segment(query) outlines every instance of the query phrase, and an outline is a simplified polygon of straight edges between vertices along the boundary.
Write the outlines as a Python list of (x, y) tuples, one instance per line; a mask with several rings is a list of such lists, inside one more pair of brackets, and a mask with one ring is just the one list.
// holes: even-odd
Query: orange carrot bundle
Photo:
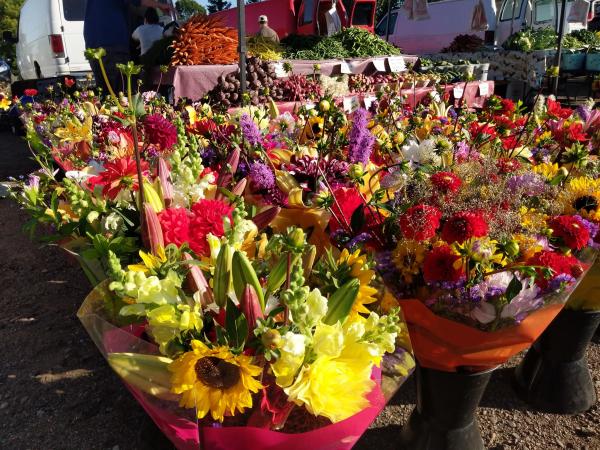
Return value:
[(220, 20), (202, 15), (195, 15), (186, 22), (177, 32), (176, 37), (172, 45), (173, 49), (172, 65), (195, 65), (218, 64), (229, 64), (236, 63), (238, 59), (237, 49), (238, 45), (237, 30), (224, 26)]

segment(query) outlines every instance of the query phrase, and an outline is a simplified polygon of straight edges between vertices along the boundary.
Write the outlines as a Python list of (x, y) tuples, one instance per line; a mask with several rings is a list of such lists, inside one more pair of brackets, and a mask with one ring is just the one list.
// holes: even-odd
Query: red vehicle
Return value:
[[(259, 31), (258, 19), (260, 15), (267, 15), (269, 20), (269, 26), (275, 30), (281, 39), (290, 34), (311, 35), (325, 35), (327, 31), (325, 14), (331, 7), (331, 0), (265, 0), (257, 3), (253, 3), (245, 5), (246, 25), (246, 35), (252, 35)], [(376, 0), (343, 0), (337, 2), (336, 7), (343, 27), (360, 27), (374, 33), (374, 25)], [(237, 28), (238, 24), (237, 7), (215, 13), (209, 16), (221, 18), (226, 26)]]

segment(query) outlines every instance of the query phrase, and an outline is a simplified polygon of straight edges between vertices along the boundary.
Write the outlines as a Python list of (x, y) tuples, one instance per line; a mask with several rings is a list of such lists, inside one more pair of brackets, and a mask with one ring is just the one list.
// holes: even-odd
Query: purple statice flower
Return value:
[(250, 164), (249, 163), (245, 161), (241, 161), (238, 165), (237, 171), (236, 174), (241, 178), (242, 178), (246, 177), (249, 173), (250, 168)]
[(248, 114), (244, 113), (240, 119), (240, 126), (242, 133), (244, 139), (252, 146), (256, 146), (261, 143), (262, 137), (260, 130), (256, 124)]
[(40, 177), (34, 174), (30, 174), (28, 178), (28, 182), (27, 187), (29, 189), (38, 190), (39, 188), (40, 181)]
[(514, 193), (520, 192), (528, 196), (537, 196), (543, 194), (546, 190), (546, 184), (542, 178), (537, 174), (528, 172), (524, 174), (511, 177), (507, 181), (507, 188)]
[(438, 126), (434, 126), (431, 131), (433, 135), (438, 135), (442, 133), (442, 128)]
[(442, 117), (439, 119), (441, 124), (444, 125), (448, 124), (448, 118), (444, 117)]
[(261, 162), (256, 162), (251, 164), (249, 168), (249, 178), (255, 190), (262, 191), (272, 189), (275, 185), (275, 176), (272, 170), (268, 166)]
[(591, 114), (591, 110), (587, 107), (585, 105), (581, 105), (577, 107), (575, 111), (578, 116), (585, 122), (588, 120)]
[(201, 155), (203, 165), (209, 167), (213, 167), (216, 162), (217, 158), (217, 154), (216, 150), (212, 147), (206, 147)]
[(371, 234), (366, 232), (363, 232), (352, 238), (345, 246), (347, 248), (352, 251), (356, 249), (357, 246), (364, 243), (368, 241), (372, 238)]
[(454, 120), (459, 116), (454, 108), (450, 108), (448, 112), (449, 117), (453, 120)]
[(153, 145), (149, 145), (145, 151), (146, 157), (151, 158), (157, 158), (160, 154), (160, 153), (157, 148)]
[(547, 290), (550, 292), (554, 292), (559, 291), (565, 286), (571, 285), (577, 280), (569, 274), (559, 274), (553, 278), (549, 281)]
[(355, 113), (353, 119), (353, 125), (349, 135), (349, 149), (348, 153), (350, 162), (355, 163), (361, 163), (365, 166), (369, 161), (375, 139), (367, 126), (368, 123), (367, 112), (364, 108), (359, 108)]
[(541, 147), (535, 147), (531, 149), (532, 155), (536, 161), (542, 162), (545, 163), (549, 163), (551, 159), (550, 149), (545, 148)]

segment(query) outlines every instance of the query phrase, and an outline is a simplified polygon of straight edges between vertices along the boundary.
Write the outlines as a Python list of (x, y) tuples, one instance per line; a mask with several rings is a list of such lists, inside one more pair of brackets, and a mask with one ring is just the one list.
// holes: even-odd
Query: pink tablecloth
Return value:
[[(213, 88), (217, 85), (219, 76), (237, 71), (237, 65), (204, 65), (202, 66), (178, 66), (170, 70), (162, 79), (162, 85), (172, 85), (174, 89), (174, 100), (184, 97), (195, 101), (200, 99)], [(314, 64), (320, 64), (320, 74), (328, 76), (340, 74), (340, 60), (309, 61), (295, 60), (290, 61), (294, 74), (313, 74)], [(368, 74), (375, 72), (375, 68), (373, 64), (373, 58), (357, 59), (350, 61), (354, 72)], [(417, 56), (403, 55), (404, 61), (408, 63), (413, 63), (417, 60)], [(157, 74), (155, 81), (159, 78)]]

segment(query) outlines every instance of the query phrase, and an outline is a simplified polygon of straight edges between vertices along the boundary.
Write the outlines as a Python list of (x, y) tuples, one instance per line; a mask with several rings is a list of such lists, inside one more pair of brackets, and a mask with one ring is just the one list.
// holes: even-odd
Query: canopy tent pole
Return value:
[(388, 0), (387, 11), (386, 30), (386, 41), (389, 42), (390, 29), (391, 9), (392, 1), (396, 1), (394, 0)]
[[(566, 12), (566, 8), (567, 0), (562, 0), (561, 12), (560, 17), (559, 28), (558, 32), (557, 53), (556, 52), (554, 67), (560, 67), (561, 59), (562, 46), (562, 42), (564, 34), (564, 25)], [(557, 94), (558, 89), (559, 75), (553, 77), (552, 91), (553, 95)]]
[(240, 82), (240, 92), (242, 96), (242, 101), (247, 88), (246, 83), (246, 54), (247, 50), (246, 46), (245, 27), (245, 0), (237, 0), (238, 18), (238, 38), (239, 44), (238, 48), (239, 58)]

